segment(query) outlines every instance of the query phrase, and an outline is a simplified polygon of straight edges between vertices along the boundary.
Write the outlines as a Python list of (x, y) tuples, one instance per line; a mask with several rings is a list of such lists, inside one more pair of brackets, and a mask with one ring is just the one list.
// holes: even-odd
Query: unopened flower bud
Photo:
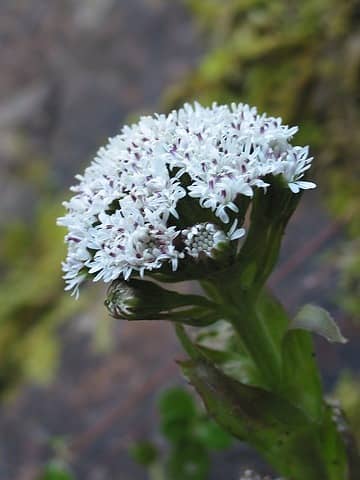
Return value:
[(185, 323), (188, 318), (188, 314), (194, 315), (194, 308), (196, 312), (196, 317), (201, 317), (204, 312), (208, 314), (213, 310), (213, 303), (202, 295), (181, 294), (164, 288), (159, 284), (150, 281), (138, 279), (133, 279), (129, 281), (117, 280), (111, 283), (107, 293), (107, 298), (105, 304), (110, 314), (114, 317), (120, 319), (137, 320), (166, 319), (171, 320), (182, 321), (182, 311)]
[(107, 297), (105, 301), (105, 304), (111, 316), (118, 318), (127, 318), (132, 312), (132, 310), (137, 301), (135, 291), (127, 282), (123, 281), (113, 282), (110, 286), (107, 293)]
[(182, 235), (185, 246), (185, 253), (197, 259), (202, 256), (206, 256), (211, 257), (213, 253), (219, 246), (222, 243), (228, 242), (229, 240), (224, 232), (220, 228), (213, 224), (209, 223), (203, 223), (195, 225), (189, 229), (182, 230)]

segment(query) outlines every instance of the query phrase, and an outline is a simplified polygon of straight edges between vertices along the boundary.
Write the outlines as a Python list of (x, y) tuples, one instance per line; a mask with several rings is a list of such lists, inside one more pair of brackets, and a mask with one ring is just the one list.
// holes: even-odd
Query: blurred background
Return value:
[[(81, 171), (108, 137), (117, 133), (124, 122), (136, 120), (139, 114), (167, 111), (195, 98), (202, 103), (244, 101), (300, 127), (296, 142), (310, 145), (315, 159), (313, 173), (320, 188), (306, 193), (288, 229), (278, 266), (269, 285), (292, 314), (304, 302), (313, 302), (330, 310), (350, 342), (345, 346), (335, 346), (318, 339), (317, 350), (327, 392), (337, 393), (360, 439), (360, 291), (360, 1), (350, 0), (54, 0), (0, 0), (0, 441), (0, 480), (66, 479), (107, 480), (141, 480), (149, 477), (132, 445), (147, 438), (166, 452), (172, 439), (158, 429), (164, 409), (165, 388), (184, 385), (173, 358), (183, 357), (172, 330), (165, 322), (120, 322), (109, 319), (103, 306), (104, 291), (99, 285), (87, 287), (77, 301), (63, 293), (60, 265), (64, 257), (63, 230), (55, 226), (55, 218), (62, 213), (61, 201), (67, 196), (75, 174)], [(229, 448), (225, 440), (218, 451), (201, 457), (209, 470), (208, 479), (238, 480), (240, 469), (256, 466), (260, 471), (268, 470), (252, 451), (235, 442)]]

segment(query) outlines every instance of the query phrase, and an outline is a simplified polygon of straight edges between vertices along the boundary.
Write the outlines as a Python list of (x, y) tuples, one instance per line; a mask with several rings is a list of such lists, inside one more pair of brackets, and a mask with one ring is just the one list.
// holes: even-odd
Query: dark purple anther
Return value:
[(79, 238), (71, 236), (72, 237), (68, 237), (67, 239), (68, 241), (72, 241), (76, 243), (79, 243), (81, 240)]

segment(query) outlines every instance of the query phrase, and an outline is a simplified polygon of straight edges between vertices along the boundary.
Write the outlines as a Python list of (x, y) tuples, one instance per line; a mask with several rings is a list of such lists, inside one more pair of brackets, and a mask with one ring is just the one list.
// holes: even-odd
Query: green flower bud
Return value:
[(129, 281), (116, 280), (112, 282), (108, 290), (105, 304), (109, 312), (114, 318), (132, 320), (141, 320), (164, 319), (180, 322), (193, 325), (207, 325), (217, 320), (216, 305), (205, 297), (198, 295), (182, 294), (165, 289), (161, 285), (145, 280), (133, 279)]

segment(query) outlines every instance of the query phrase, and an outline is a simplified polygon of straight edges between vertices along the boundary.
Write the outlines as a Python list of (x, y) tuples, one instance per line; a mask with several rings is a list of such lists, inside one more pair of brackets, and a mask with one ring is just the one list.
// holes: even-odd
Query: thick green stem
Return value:
[(224, 285), (223, 294), (223, 299), (222, 310), (226, 319), (231, 322), (235, 330), (239, 335), (249, 354), (252, 358), (260, 373), (264, 387), (268, 388), (274, 391), (278, 389), (281, 379), (281, 354), (280, 350), (269, 333), (268, 327), (262, 318), (258, 315), (255, 304), (248, 295), (242, 294), (239, 292), (233, 292)]
[(263, 385), (275, 391), (279, 387), (281, 379), (281, 344), (276, 343), (271, 331), (275, 325), (269, 325), (269, 321), (258, 314), (257, 307), (258, 300), (267, 279), (273, 269), (278, 257), (282, 238), (287, 224), (298, 203), (300, 197), (296, 196), (277, 179), (272, 179), (273, 186), (266, 194), (259, 190), (256, 194), (252, 208), (250, 228), (245, 242), (234, 265), (226, 272), (218, 272), (202, 284), (215, 303), (219, 303), (219, 308), (225, 318), (231, 322), (258, 368), (263, 380)]

